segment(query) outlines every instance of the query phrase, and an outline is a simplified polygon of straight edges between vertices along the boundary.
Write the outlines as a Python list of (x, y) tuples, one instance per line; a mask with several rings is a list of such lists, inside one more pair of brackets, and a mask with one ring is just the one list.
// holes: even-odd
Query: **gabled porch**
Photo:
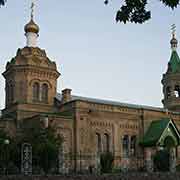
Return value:
[[(166, 118), (158, 120), (152, 122), (149, 127), (145, 134), (142, 141), (141, 140), (140, 145), (144, 148), (145, 156), (145, 162), (147, 171), (151, 172), (158, 169), (158, 168), (162, 168), (162, 169), (168, 166), (168, 170), (172, 172), (176, 172), (177, 158), (176, 159), (178, 153), (177, 148), (179, 146), (180, 142), (180, 134), (174, 122), (169, 118)], [(158, 161), (158, 157), (159, 155), (159, 159)], [(162, 158), (162, 162), (160, 162), (161, 160)], [(163, 161), (164, 158), (164, 163)], [(161, 167), (158, 166), (163, 166)]]

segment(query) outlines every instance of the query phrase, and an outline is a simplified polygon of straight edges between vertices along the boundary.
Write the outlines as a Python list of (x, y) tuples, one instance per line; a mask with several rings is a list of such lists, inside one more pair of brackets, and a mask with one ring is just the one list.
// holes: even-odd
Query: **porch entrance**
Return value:
[(152, 122), (147, 131), (145, 135), (141, 144), (145, 149), (145, 153), (146, 165), (148, 171), (168, 171), (175, 172), (176, 170), (176, 165), (177, 147), (179, 146), (180, 142), (180, 134), (174, 122), (170, 119), (160, 119), (162, 120), (157, 120)]

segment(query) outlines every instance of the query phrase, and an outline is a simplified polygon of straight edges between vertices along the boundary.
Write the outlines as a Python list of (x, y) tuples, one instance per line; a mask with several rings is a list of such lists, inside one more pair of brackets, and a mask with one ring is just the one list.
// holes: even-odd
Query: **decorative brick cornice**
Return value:
[(92, 121), (91, 120), (90, 125), (95, 127), (97, 126), (106, 127), (111, 127), (112, 128), (113, 127), (113, 123), (102, 121)]
[(24, 49), (18, 49), (15, 57), (11, 59), (12, 60), (8, 62), (6, 66), (6, 70), (10, 69), (15, 65), (34, 65), (38, 67), (45, 67), (51, 69), (53, 69), (57, 71), (56, 63), (55, 62), (50, 60), (47, 56), (45, 50), (43, 50), (39, 48), (27, 47), (22, 48)]
[(45, 50), (41, 49), (38, 47), (25, 47), (21, 49), (18, 49), (16, 55), (17, 56), (27, 56), (31, 55), (43, 57), (47, 57)]
[(7, 76), (12, 73), (22, 72), (27, 75), (29, 74), (30, 75), (34, 75), (40, 77), (44, 77), (52, 79), (56, 78), (54, 79), (57, 79), (60, 75), (60, 74), (57, 70), (49, 68), (41, 67), (39, 67), (31, 65), (14, 65), (12, 66), (10, 67), (12, 68), (7, 69), (3, 74), (4, 77), (8, 77)]

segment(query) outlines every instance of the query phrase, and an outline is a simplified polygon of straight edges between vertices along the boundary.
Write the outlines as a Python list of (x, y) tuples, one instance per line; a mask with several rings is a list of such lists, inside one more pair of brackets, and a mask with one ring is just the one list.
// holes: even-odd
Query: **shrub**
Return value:
[(114, 157), (112, 153), (110, 152), (105, 152), (107, 153), (102, 153), (100, 156), (101, 171), (103, 173), (108, 173), (112, 172), (113, 166)]
[(118, 174), (122, 172), (123, 171), (121, 167), (116, 167), (112, 168), (112, 173), (114, 174)]
[(158, 151), (154, 157), (154, 165), (155, 171), (161, 171), (166, 172), (164, 171), (169, 171), (169, 154), (168, 150), (161, 150), (159, 151)]

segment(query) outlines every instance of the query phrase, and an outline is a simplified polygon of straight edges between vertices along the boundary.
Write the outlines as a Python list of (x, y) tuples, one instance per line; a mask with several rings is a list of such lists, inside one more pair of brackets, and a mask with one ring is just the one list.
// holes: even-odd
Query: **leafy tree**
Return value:
[[(5, 173), (4, 170), (4, 168), (6, 168), (8, 172), (9, 173), (13, 173), (13, 170), (14, 172), (16, 168), (16, 172), (17, 172), (17, 168), (14, 167), (16, 167), (16, 157), (14, 156), (16, 153), (17, 148), (15, 147), (15, 143), (13, 138), (10, 137), (8, 133), (1, 129), (0, 132), (0, 173)], [(9, 140), (9, 144), (4, 143), (6, 142), (4, 141)]]
[(5, 142), (5, 139), (9, 139), (9, 137), (7, 133), (5, 131), (1, 130), (0, 131), (0, 168), (3, 168), (4, 167), (6, 162), (4, 161), (6, 161), (5, 156), (6, 158), (5, 154), (6, 152), (6, 156), (8, 152), (7, 151), (6, 146), (4, 142)]
[[(17, 173), (20, 170), (21, 166), (21, 148), (23, 143), (30, 143), (32, 146), (33, 166), (37, 168), (41, 169), (46, 173), (50, 172), (53, 168), (57, 167), (56, 163), (58, 159), (59, 147), (60, 147), (62, 143), (62, 139), (60, 136), (56, 136), (55, 133), (55, 129), (51, 127), (49, 127), (45, 129), (41, 127), (34, 127), (29, 129), (25, 129), (22, 133), (23, 134), (19, 134), (15, 137), (11, 138), (5, 131), (1, 130), (0, 131), (0, 173), (2, 173), (5, 167), (8, 168), (8, 172), (9, 174), (13, 173)], [(8, 139), (10, 143), (9, 145), (6, 145), (5, 142), (6, 139)]]
[(55, 133), (55, 129), (51, 128), (53, 127), (48, 127), (47, 129), (41, 128), (33, 128), (25, 130), (23, 134), (24, 135), (19, 138), (19, 142), (18, 144), (26, 143), (30, 143), (32, 145), (33, 155), (33, 166), (34, 166), (41, 169), (47, 174), (51, 170), (56, 167), (57, 164), (56, 164), (59, 151), (59, 147), (60, 147), (62, 142), (62, 138), (60, 136), (56, 136)]
[[(149, 11), (145, 8), (147, 8), (147, 4), (149, 3), (151, 3), (147, 1), (149, 0), (124, 0), (124, 3), (119, 7), (121, 8), (117, 11), (116, 18), (116, 22), (121, 22), (125, 23), (129, 22), (134, 23), (139, 23), (141, 24), (145, 22), (151, 18), (151, 11)], [(172, 9), (177, 8), (180, 2), (180, 0), (158, 0), (166, 6), (172, 8)], [(108, 4), (110, 0), (104, 0), (104, 2), (106, 5)]]
[(5, 5), (6, 0), (0, 0), (0, 6), (3, 5)]

